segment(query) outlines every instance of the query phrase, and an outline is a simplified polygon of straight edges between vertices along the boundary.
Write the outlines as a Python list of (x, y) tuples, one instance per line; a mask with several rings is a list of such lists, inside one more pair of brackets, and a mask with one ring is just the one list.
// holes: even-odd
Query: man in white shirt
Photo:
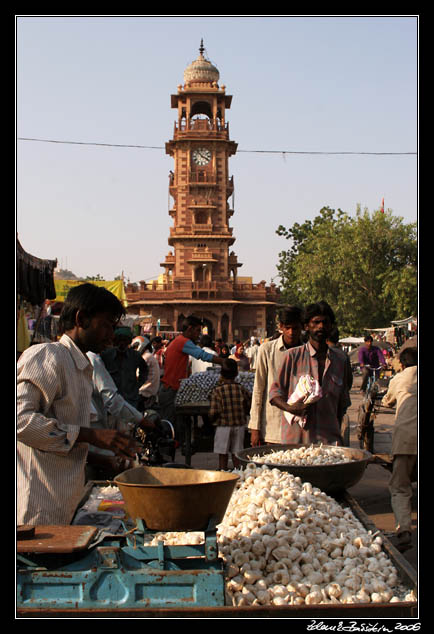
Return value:
[[(100, 355), (90, 351), (86, 354), (92, 364), (93, 372), (93, 388), (91, 408), (91, 427), (96, 428), (117, 429), (121, 431), (128, 431), (128, 423), (139, 425), (144, 422), (143, 414), (127, 401), (122, 396), (106, 367)], [(130, 461), (115, 456), (114, 452), (89, 445), (86, 469), (86, 479), (98, 480), (111, 479), (117, 474), (131, 466)]]
[(158, 395), (160, 384), (160, 367), (157, 359), (154, 355), (152, 345), (148, 337), (140, 336), (133, 339), (132, 347), (135, 347), (138, 352), (146, 362), (148, 369), (148, 375), (146, 380), (139, 389), (139, 394), (141, 398), (141, 402), (139, 404), (139, 409), (143, 410), (155, 407), (158, 401)]
[[(208, 367), (213, 367), (213, 364), (209, 362), (194, 358), (195, 357), (190, 356), (190, 368), (191, 375), (201, 372), (206, 371)], [(205, 351), (213, 355), (217, 355), (217, 353), (212, 347), (212, 340), (209, 335), (203, 334), (199, 341), (199, 346)]]
[(83, 493), (85, 478), (85, 468), (89, 444), (112, 451), (122, 458), (134, 458), (140, 446), (129, 436), (114, 429), (96, 429), (90, 427), (91, 398), (93, 389), (91, 363), (86, 355), (88, 351), (98, 353), (111, 343), (115, 326), (126, 310), (114, 295), (102, 287), (86, 283), (72, 288), (66, 298), (59, 322), (63, 335), (59, 341), (32, 346), (23, 352), (17, 366), (17, 524), (50, 525), (66, 525), (70, 523)]
[(287, 350), (302, 344), (301, 337), (303, 320), (301, 308), (294, 306), (287, 306), (280, 309), (278, 313), (278, 328), (281, 334), (278, 338), (262, 343), (258, 348), (250, 417), (248, 425), (251, 435), (251, 445), (255, 447), (265, 443), (281, 444), (281, 411), (269, 403), (268, 395), (271, 386), (276, 379)]
[(250, 363), (250, 367), (251, 371), (256, 369), (257, 358), (259, 350), (260, 345), (258, 339), (254, 338), (252, 338), (250, 345), (245, 351), (246, 356), (249, 358)]
[[(190, 371), (191, 375), (202, 372), (207, 371), (207, 368), (214, 367), (212, 363), (190, 356)], [(209, 421), (208, 416), (204, 415), (203, 416), (197, 415), (197, 424), (200, 429), (201, 427), (203, 435), (213, 435), (214, 431), (213, 425)], [(212, 348), (213, 343), (212, 338), (206, 334), (202, 334), (198, 345), (205, 351), (217, 357), (217, 352)]]
[(396, 522), (396, 532), (398, 540), (397, 548), (402, 552), (411, 547), (411, 521), (412, 473), (416, 466), (417, 458), (417, 424), (418, 414), (417, 391), (417, 369), (418, 355), (416, 347), (406, 347), (399, 355), (402, 371), (397, 373), (390, 381), (387, 392), (382, 401), (382, 405), (389, 407), (396, 407), (396, 411), (392, 439), (393, 470), (389, 485), (391, 496), (391, 503)]

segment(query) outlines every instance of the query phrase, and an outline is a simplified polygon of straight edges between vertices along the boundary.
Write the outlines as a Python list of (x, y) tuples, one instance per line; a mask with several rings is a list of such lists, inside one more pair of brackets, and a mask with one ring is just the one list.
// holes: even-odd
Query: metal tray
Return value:
[[(186, 606), (182, 608), (148, 608), (140, 606), (134, 609), (120, 607), (115, 609), (98, 606), (91, 609), (81, 609), (75, 608), (65, 609), (17, 608), (17, 618), (111, 618), (169, 618), (205, 618), (210, 619), (223, 618), (247, 618), (310, 619), (314, 618), (325, 619), (366, 619), (371, 618), (386, 619), (418, 618), (418, 602), (407, 602), (405, 603), (378, 603), (333, 605), (329, 604), (290, 606), (256, 606), (192, 607)], [(417, 589), (417, 573), (406, 559), (391, 543), (383, 534), (383, 548), (397, 569), (401, 581), (410, 588)], [(377, 528), (357, 502), (348, 492), (344, 491), (339, 497), (339, 502), (344, 505), (348, 505), (366, 528), (376, 532)], [(93, 486), (105, 486), (107, 481), (90, 481), (87, 486), (81, 505), (87, 499)]]
[(72, 553), (86, 550), (96, 534), (98, 530), (96, 527), (79, 525), (73, 526), (39, 525), (34, 527), (34, 534), (30, 537), (17, 540), (17, 553)]
[[(333, 494), (344, 490), (353, 486), (359, 482), (363, 476), (366, 468), (372, 459), (372, 454), (365, 450), (347, 447), (340, 447), (351, 461), (329, 465), (301, 466), (268, 463), (268, 466), (290, 473), (306, 482), (310, 482), (314, 486), (319, 488), (327, 494)], [(253, 448), (251, 447), (240, 451), (236, 455), (243, 466), (252, 463), (258, 466), (263, 466), (263, 462), (256, 462), (249, 457), (256, 455), (264, 456), (275, 451), (292, 449), (310, 445), (297, 444), (277, 445), (272, 444)]]

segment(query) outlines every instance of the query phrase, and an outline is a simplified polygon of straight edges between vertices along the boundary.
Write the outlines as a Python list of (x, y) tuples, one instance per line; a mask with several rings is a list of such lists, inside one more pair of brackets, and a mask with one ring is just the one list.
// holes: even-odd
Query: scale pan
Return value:
[(166, 531), (199, 531), (206, 530), (212, 518), (217, 525), (222, 521), (238, 478), (236, 474), (218, 471), (206, 470), (139, 466), (123, 472), (114, 478), (114, 482), (119, 488), (123, 497), (128, 514), (133, 520), (142, 519), (147, 529)]

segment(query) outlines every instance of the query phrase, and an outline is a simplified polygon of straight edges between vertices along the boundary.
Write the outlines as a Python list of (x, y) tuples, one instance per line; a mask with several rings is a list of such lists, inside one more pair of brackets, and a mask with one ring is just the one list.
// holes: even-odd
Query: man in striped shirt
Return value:
[[(271, 387), (269, 395), (270, 403), (282, 410), (282, 444), (304, 444), (319, 443), (343, 445), (339, 421), (350, 404), (348, 389), (348, 368), (344, 356), (327, 345), (327, 338), (335, 321), (335, 316), (330, 306), (325, 302), (308, 305), (305, 312), (304, 326), (308, 334), (308, 343), (288, 350), (277, 378)], [(287, 401), (296, 388), (299, 378), (304, 375), (309, 375), (318, 381), (322, 389), (322, 397), (317, 401), (307, 406), (303, 404), (289, 405)], [(295, 418), (291, 423), (283, 416), (285, 412), (307, 419), (303, 427)]]
[(91, 396), (93, 388), (91, 363), (86, 355), (88, 351), (98, 353), (111, 343), (115, 326), (125, 311), (118, 299), (104, 288), (91, 284), (82, 284), (69, 291), (58, 323), (64, 333), (59, 341), (31, 346), (19, 358), (17, 369), (17, 524), (50, 525), (66, 525), (70, 523), (83, 493), (85, 470), (89, 444), (112, 451), (122, 458), (134, 458), (138, 448), (130, 436), (113, 429), (96, 429), (90, 427)]

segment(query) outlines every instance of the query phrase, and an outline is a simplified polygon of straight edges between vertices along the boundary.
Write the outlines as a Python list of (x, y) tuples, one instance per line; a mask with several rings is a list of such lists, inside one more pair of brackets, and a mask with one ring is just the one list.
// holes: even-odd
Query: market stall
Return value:
[(42, 259), (25, 252), (17, 236), (16, 247), (16, 283), (17, 305), (17, 350), (19, 354), (33, 343), (40, 341), (49, 341), (56, 337), (51, 328), (50, 313), (47, 300), (53, 300), (56, 296), (54, 284), (54, 270), (57, 265), (57, 260)]
[[(220, 367), (213, 367), (205, 371), (194, 374), (187, 378), (182, 380), (177, 395), (175, 403), (176, 409), (176, 413), (182, 420), (185, 433), (185, 464), (191, 465), (192, 445), (193, 437), (198, 428), (198, 417), (207, 415), (210, 405), (210, 394), (220, 378)], [(239, 372), (236, 381), (243, 385), (251, 394), (253, 390), (254, 376), (252, 372)]]
[[(105, 288), (116, 296), (121, 301), (124, 306), (127, 306), (127, 302), (124, 284), (122, 278), (117, 280), (90, 280), (90, 283)], [(81, 279), (70, 280), (62, 279), (54, 279), (55, 297), (55, 301), (63, 303), (69, 291), (73, 288), (84, 283), (85, 281)], [(134, 315), (130, 317), (134, 320)]]
[(165, 618), (368, 618), (417, 617), (417, 577), (411, 566), (369, 519), (346, 490), (332, 497), (314, 486), (302, 476), (298, 478), (275, 463), (271, 466), (253, 462), (232, 473), (193, 469), (133, 468), (117, 476), (113, 482), (89, 482), (71, 526), (27, 528), (18, 540), (17, 609), (19, 618)]
[[(230, 473), (189, 468), (135, 467), (124, 472), (110, 482), (89, 481), (70, 526), (19, 527), (17, 547), (17, 614), (19, 618), (406, 618), (417, 616), (417, 577), (415, 571), (371, 521), (346, 489), (362, 478), (370, 456), (363, 451), (346, 448), (301, 445), (296, 470), (270, 446), (246, 450), (242, 455), (243, 467)], [(218, 372), (207, 371), (193, 381), (187, 379), (179, 391), (178, 411), (192, 415), (207, 412), (210, 391), (219, 378)], [(308, 455), (313, 455), (320, 464), (308, 465)], [(284, 453), (294, 448), (285, 444)]]

